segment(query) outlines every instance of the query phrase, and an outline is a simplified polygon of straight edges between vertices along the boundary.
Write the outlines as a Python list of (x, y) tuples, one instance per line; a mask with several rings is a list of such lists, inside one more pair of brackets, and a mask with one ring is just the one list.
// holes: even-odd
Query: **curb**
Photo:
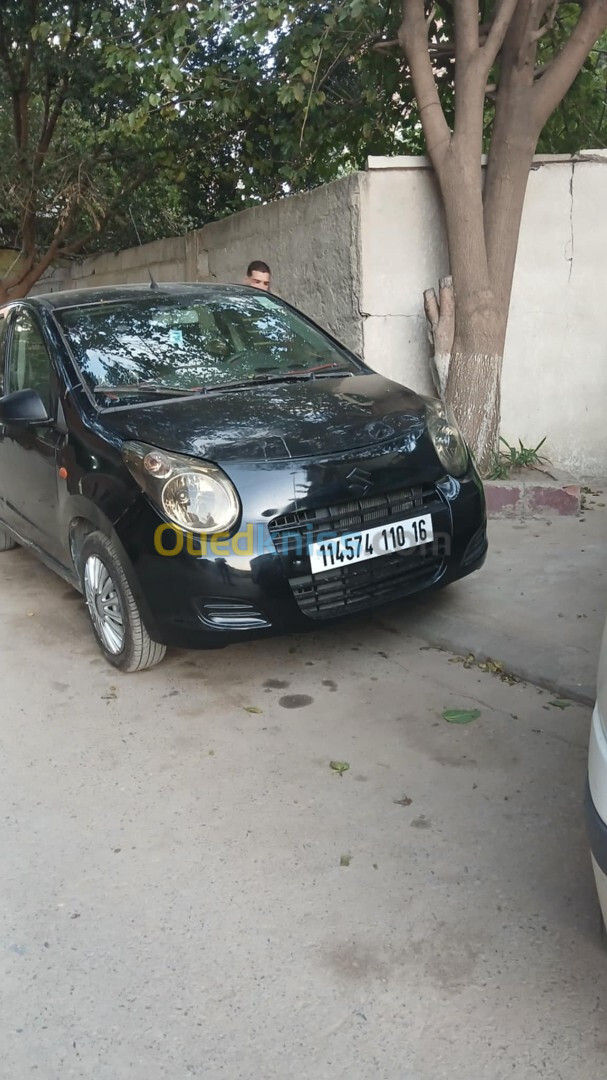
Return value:
[[(457, 656), (474, 655), (476, 661), (483, 663), (490, 659), (502, 663), (504, 671), (521, 681), (545, 690), (553, 694), (592, 708), (596, 699), (596, 684), (578, 681), (574, 675), (581, 670), (580, 652), (576, 646), (561, 646), (557, 648), (526, 643), (508, 633), (474, 620), (469, 614), (451, 614), (441, 602), (441, 594), (437, 593), (435, 598), (417, 601), (410, 605), (407, 632), (423, 640), (429, 645)], [(390, 622), (389, 613), (377, 622), (384, 625)]]
[(484, 485), (488, 516), (492, 517), (515, 518), (522, 520), (540, 517), (580, 516), (582, 485), (569, 477), (551, 478), (530, 471), (529, 477), (517, 477), (504, 480), (485, 480)]

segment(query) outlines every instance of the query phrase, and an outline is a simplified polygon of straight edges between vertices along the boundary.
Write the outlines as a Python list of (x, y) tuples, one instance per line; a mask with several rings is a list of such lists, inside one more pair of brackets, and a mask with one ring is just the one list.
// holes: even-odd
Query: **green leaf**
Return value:
[(457, 724), (467, 724), (479, 718), (481, 714), (479, 709), (447, 709), (443, 711), (442, 716), (447, 722)]
[(349, 770), (350, 766), (348, 762), (340, 761), (330, 761), (330, 768), (342, 775), (345, 771)]
[(263, 710), (256, 706), (245, 706), (244, 709), (247, 712), (251, 714), (263, 714)]
[(352, 857), (350, 854), (342, 854), (340, 858), (340, 867), (346, 867), (350, 865)]
[(571, 702), (561, 699), (556, 699), (549, 701), (548, 705), (558, 708), (562, 710), (571, 706)]

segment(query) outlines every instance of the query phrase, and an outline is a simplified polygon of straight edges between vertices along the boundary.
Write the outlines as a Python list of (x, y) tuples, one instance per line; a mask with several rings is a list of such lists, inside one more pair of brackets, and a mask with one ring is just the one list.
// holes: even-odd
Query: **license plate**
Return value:
[(310, 545), (311, 570), (313, 574), (378, 557), (392, 552), (405, 550), (425, 544), (433, 540), (433, 528), (431, 515), (424, 515), (419, 517), (406, 519), (383, 526), (345, 534), (339, 537), (321, 540)]

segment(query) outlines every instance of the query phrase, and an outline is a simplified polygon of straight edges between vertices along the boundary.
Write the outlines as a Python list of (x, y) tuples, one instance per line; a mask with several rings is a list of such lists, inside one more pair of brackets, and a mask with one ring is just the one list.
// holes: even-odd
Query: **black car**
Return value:
[(487, 549), (485, 495), (463, 439), (443, 406), (379, 375), (291, 306), (264, 292), (243, 286), (153, 285), (61, 292), (10, 303), (0, 310), (0, 550), (25, 545), (84, 594), (93, 629), (106, 659), (126, 672), (158, 664), (168, 647), (220, 646), (246, 637), (303, 629), (453, 581), (482, 566)]

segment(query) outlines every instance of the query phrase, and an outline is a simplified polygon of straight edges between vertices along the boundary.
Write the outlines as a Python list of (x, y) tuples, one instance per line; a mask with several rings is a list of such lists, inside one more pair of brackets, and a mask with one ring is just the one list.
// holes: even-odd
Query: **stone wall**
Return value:
[(200, 281), (241, 282), (251, 259), (262, 259), (270, 263), (273, 273), (273, 290), (303, 310), (359, 354), (363, 350), (362, 325), (358, 305), (360, 289), (359, 191), (361, 174), (355, 174), (306, 194), (249, 209), (181, 237), (165, 239), (139, 247), (89, 258), (48, 275), (37, 287), (37, 292), (125, 283), (148, 282), (148, 269), (158, 282)]

